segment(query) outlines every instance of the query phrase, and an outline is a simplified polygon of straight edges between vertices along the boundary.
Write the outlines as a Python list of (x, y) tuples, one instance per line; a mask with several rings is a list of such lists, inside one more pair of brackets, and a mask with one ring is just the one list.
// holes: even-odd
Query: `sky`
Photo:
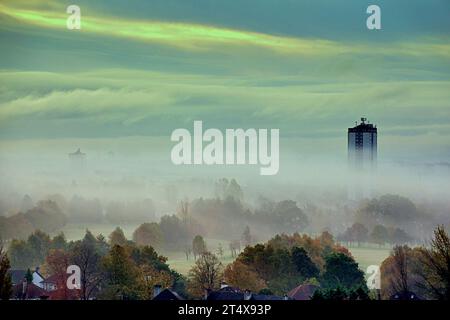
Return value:
[[(0, 8), (0, 154), (27, 152), (57, 152), (65, 155), (80, 146), (89, 152), (114, 150), (138, 154), (144, 145), (135, 141), (158, 141), (145, 147), (159, 149), (163, 160), (169, 158), (170, 133), (177, 128), (192, 128), (193, 120), (202, 120), (206, 128), (280, 128), (282, 155), (296, 154), (295, 159), (313, 156), (346, 159), (346, 130), (364, 115), (379, 128), (379, 157), (387, 161), (436, 162), (448, 161), (450, 153), (450, 4), (448, 0), (410, 1), (354, 0), (339, 1), (307, 0), (228, 0), (77, 1), (1, 0)], [(367, 7), (371, 4), (379, 5), (382, 13), (382, 30), (366, 29)], [(76, 3), (81, 9), (81, 30), (68, 30), (66, 7)]]

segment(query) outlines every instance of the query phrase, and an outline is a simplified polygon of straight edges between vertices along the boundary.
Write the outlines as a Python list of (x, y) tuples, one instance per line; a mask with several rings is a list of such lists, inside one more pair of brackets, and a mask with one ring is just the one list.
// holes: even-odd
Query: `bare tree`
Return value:
[(423, 267), (420, 271), (420, 275), (422, 280), (419, 284), (422, 288), (426, 289), (430, 295), (440, 300), (450, 300), (450, 238), (443, 226), (439, 226), (434, 232), (434, 239), (432, 240), (430, 248), (422, 248), (421, 252), (422, 254), (420, 260)]
[(94, 245), (86, 242), (82, 241), (75, 245), (72, 255), (73, 262), (80, 267), (81, 275), (81, 299), (88, 300), (92, 296), (93, 292), (97, 289), (102, 279), (102, 274), (100, 271), (100, 263), (101, 257), (98, 253)]
[(203, 252), (199, 257), (194, 265), (189, 272), (189, 289), (193, 295), (200, 296), (207, 290), (212, 290), (218, 287), (222, 279), (223, 271), (222, 263), (220, 261), (217, 256), (212, 253), (208, 252)]
[(394, 275), (391, 279), (391, 286), (395, 292), (407, 293), (409, 291), (408, 278), (408, 252), (409, 248), (406, 246), (396, 246), (393, 250), (393, 271)]

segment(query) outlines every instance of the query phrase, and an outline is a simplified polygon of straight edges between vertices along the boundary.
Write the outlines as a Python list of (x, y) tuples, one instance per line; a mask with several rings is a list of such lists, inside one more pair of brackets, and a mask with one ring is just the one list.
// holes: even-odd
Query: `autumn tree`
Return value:
[(406, 293), (409, 291), (408, 278), (408, 258), (407, 251), (410, 249), (405, 246), (396, 246), (393, 250), (394, 264), (395, 268), (394, 269), (395, 274), (392, 280), (392, 286), (396, 292)]
[(159, 225), (156, 223), (143, 223), (134, 231), (133, 236), (133, 241), (135, 241), (137, 245), (147, 245), (158, 248), (162, 246), (163, 238)]
[(215, 254), (208, 252), (202, 252), (196, 261), (194, 266), (190, 270), (188, 274), (188, 289), (193, 296), (199, 297), (203, 295), (206, 290), (213, 290), (219, 287), (223, 272), (222, 269), (223, 269), (222, 264)]
[(47, 272), (53, 276), (55, 280), (56, 284), (56, 290), (52, 294), (53, 299), (61, 300), (78, 299), (79, 295), (77, 290), (72, 290), (68, 289), (66, 284), (68, 276), (67, 271), (68, 266), (71, 265), (71, 257), (69, 253), (61, 249), (51, 249), (46, 259), (46, 264), (45, 264)]
[(408, 292), (413, 292), (424, 298), (426, 297), (426, 292), (418, 285), (420, 278), (418, 273), (423, 267), (420, 262), (421, 253), (419, 248), (409, 248), (407, 245), (394, 247), (390, 256), (385, 259), (380, 266), (381, 279), (381, 295), (383, 299), (389, 299), (393, 294), (402, 293), (403, 295)]
[(80, 267), (81, 275), (81, 299), (88, 300), (91, 296), (93, 292), (97, 289), (102, 279), (102, 275), (100, 267), (101, 255), (98, 249), (95, 244), (87, 240), (83, 240), (74, 244), (73, 248), (71, 252), (72, 260), (74, 264)]
[(139, 285), (139, 280), (140, 272), (138, 268), (127, 253), (124, 247), (115, 244), (110, 250), (110, 251), (102, 260), (102, 269), (104, 276), (103, 288), (99, 298), (111, 300), (125, 300), (141, 298), (143, 294)]
[(224, 271), (224, 277), (226, 282), (230, 285), (234, 287), (239, 288), (243, 290), (249, 290), (253, 292), (258, 292), (263, 289), (267, 287), (265, 281), (259, 277), (257, 273), (249, 266), (237, 260), (227, 266)]
[(109, 242), (111, 246), (119, 245), (120, 246), (124, 246), (127, 244), (127, 240), (122, 229), (120, 227), (116, 227), (116, 228), (109, 236)]
[(11, 297), (12, 293), (12, 284), (11, 275), (9, 274), (10, 264), (10, 263), (5, 250), (0, 245), (0, 299), (3, 300), (7, 300)]
[(138, 279), (140, 287), (142, 288), (143, 294), (142, 298), (149, 300), (153, 298), (153, 290), (156, 285), (160, 286), (163, 288), (168, 288), (172, 286), (173, 280), (170, 272), (162, 270), (158, 270), (151, 266), (147, 265), (143, 265), (139, 267), (139, 277)]
[(422, 248), (421, 253), (422, 251), (421, 261), (423, 268), (420, 273), (422, 279), (422, 285), (429, 293), (433, 298), (441, 300), (450, 300), (450, 238), (443, 226), (438, 226), (434, 232), (434, 238), (432, 239), (430, 248)]
[(148, 265), (154, 268), (159, 271), (163, 270), (166, 271), (170, 271), (169, 267), (166, 262), (167, 262), (167, 257), (160, 255), (155, 251), (153, 247), (149, 246), (140, 246), (138, 247), (134, 246), (131, 251), (130, 256), (133, 261), (138, 265)]

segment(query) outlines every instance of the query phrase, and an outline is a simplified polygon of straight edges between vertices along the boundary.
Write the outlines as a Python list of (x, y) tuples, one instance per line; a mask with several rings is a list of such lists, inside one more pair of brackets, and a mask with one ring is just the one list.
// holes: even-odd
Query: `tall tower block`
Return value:
[(350, 181), (349, 190), (349, 199), (357, 201), (364, 198), (368, 198), (372, 196), (373, 190), (374, 178), (377, 165), (377, 129), (375, 125), (369, 123), (366, 118), (361, 118), (360, 124), (356, 123), (354, 127), (348, 129), (348, 160)]

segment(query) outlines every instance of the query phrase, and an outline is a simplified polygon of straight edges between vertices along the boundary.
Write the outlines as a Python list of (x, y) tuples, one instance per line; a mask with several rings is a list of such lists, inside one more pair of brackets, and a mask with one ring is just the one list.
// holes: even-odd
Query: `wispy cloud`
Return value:
[[(140, 41), (165, 45), (188, 51), (222, 50), (228, 47), (253, 47), (260, 48), (281, 54), (319, 56), (350, 54), (415, 55), (425, 55), (450, 57), (450, 44), (441, 40), (431, 39), (431, 41), (398, 43), (383, 44), (345, 43), (324, 39), (291, 37), (200, 24), (128, 19), (117, 17), (94, 16), (92, 11), (88, 15), (82, 15), (82, 28), (80, 32), (100, 36), (124, 38), (130, 40)], [(22, 23), (45, 28), (57, 29), (64, 31), (68, 15), (62, 7), (56, 11), (52, 5), (50, 10), (35, 5), (26, 6), (23, 2), (19, 2), (20, 5), (12, 3), (0, 5), (1, 13), (13, 18)]]

